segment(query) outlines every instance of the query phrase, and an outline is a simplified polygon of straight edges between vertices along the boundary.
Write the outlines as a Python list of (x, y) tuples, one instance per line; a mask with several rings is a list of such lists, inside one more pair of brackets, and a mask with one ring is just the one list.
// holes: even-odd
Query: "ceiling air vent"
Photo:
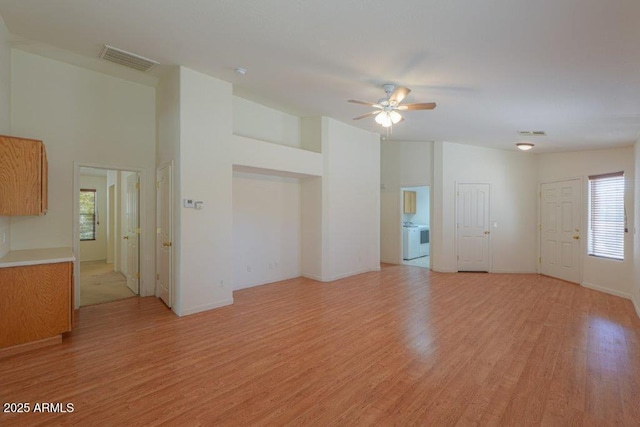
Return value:
[(145, 72), (150, 70), (160, 63), (157, 62), (138, 55), (115, 48), (111, 46), (105, 45), (100, 55), (100, 58), (125, 66), (141, 71)]
[(546, 133), (543, 131), (518, 131), (518, 134), (522, 136), (546, 136)]

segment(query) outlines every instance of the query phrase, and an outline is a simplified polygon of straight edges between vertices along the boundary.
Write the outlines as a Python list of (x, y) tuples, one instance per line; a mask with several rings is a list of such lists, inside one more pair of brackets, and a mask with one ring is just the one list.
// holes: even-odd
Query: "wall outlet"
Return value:
[(184, 199), (183, 202), (184, 207), (187, 208), (193, 208), (195, 207), (195, 203), (193, 199)]

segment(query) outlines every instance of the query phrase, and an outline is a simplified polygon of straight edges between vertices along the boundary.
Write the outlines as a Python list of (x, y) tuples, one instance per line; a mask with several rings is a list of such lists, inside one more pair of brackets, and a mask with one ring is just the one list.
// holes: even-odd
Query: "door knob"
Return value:
[(573, 239), (578, 240), (581, 238), (578, 236), (573, 236)]
[(130, 238), (127, 236), (123, 236), (124, 241), (125, 240), (128, 240)]
[(170, 242), (165, 242), (161, 245), (163, 245), (163, 247), (171, 247), (172, 245), (172, 243)]

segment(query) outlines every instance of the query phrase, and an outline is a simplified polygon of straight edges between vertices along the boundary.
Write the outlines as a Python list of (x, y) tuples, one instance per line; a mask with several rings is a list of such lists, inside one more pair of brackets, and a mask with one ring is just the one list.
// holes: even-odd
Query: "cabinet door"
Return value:
[(46, 212), (46, 201), (42, 199), (46, 192), (47, 167), (44, 147), (41, 141), (14, 137), (0, 136), (0, 215), (40, 215)]
[(0, 336), (0, 348), (27, 343), (56, 336), (71, 330), (72, 314), (71, 278), (72, 262), (17, 267), (0, 268), (0, 325), (2, 325)]
[(416, 214), (416, 191), (403, 191), (403, 209), (404, 213), (411, 214)]

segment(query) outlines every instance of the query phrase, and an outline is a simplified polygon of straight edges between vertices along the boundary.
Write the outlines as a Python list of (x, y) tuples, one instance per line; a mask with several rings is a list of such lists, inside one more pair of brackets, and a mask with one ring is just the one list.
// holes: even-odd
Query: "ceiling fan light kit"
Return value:
[(420, 103), (400, 105), (403, 100), (409, 94), (410, 89), (401, 86), (399, 88), (392, 84), (383, 84), (383, 88), (387, 96), (379, 99), (377, 103), (373, 103), (355, 100), (348, 100), (348, 102), (373, 107), (375, 110), (369, 113), (354, 118), (354, 120), (359, 120), (366, 117), (375, 116), (375, 121), (383, 127), (388, 128), (404, 120), (399, 111), (418, 110), (431, 110), (436, 107), (436, 103)]

